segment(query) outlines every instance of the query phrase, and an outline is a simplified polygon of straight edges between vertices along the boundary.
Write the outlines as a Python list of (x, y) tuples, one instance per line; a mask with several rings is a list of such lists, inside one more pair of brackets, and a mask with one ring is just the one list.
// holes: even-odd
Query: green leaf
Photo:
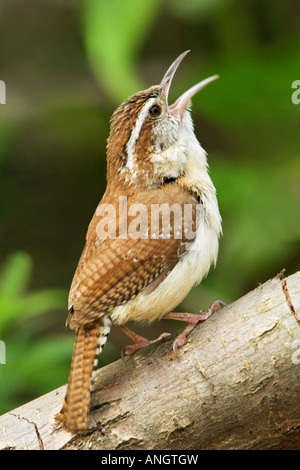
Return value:
[(131, 0), (127, 2), (123, 0), (86, 0), (83, 5), (84, 11), (84, 34), (88, 56), (96, 76), (106, 89), (112, 99), (118, 103), (132, 93), (143, 88), (141, 81), (135, 68), (136, 56), (141, 48), (161, 4), (161, 0)]
[(28, 285), (28, 284), (32, 269), (32, 262), (30, 257), (27, 253), (21, 252), (16, 252), (9, 257), (4, 266), (2, 273), (0, 284), (0, 296), (5, 298), (10, 298), (19, 295), (25, 291)]
[(16, 252), (9, 257), (4, 266), (0, 282), (0, 334), (2, 335), (9, 326), (14, 324), (22, 319), (37, 316), (55, 309), (66, 309), (67, 301), (67, 293), (65, 289), (46, 289), (30, 292), (26, 292), (30, 281), (32, 270), (32, 261), (30, 256), (23, 252)]

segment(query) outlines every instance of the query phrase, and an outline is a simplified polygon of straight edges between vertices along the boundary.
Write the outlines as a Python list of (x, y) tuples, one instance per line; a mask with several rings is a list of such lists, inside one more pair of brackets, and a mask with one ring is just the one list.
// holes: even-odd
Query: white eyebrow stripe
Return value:
[(135, 127), (132, 131), (129, 139), (126, 146), (127, 156), (127, 162), (126, 166), (132, 174), (133, 170), (134, 157), (135, 147), (138, 139), (145, 119), (151, 106), (152, 106), (156, 99), (157, 98), (152, 98), (148, 100), (142, 108), (138, 116)]

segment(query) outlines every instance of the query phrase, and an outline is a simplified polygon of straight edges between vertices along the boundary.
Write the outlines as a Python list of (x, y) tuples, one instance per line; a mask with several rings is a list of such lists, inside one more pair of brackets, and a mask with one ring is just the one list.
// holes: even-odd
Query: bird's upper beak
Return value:
[[(182, 116), (185, 109), (190, 100), (197, 92), (201, 90), (205, 87), (210, 83), (219, 78), (219, 75), (215, 75), (203, 80), (192, 87), (180, 96), (173, 105), (169, 106), (168, 107), (169, 114)], [(183, 59), (190, 51), (188, 50), (179, 55), (169, 68), (163, 78), (160, 84), (164, 89), (165, 93), (165, 98), (168, 106), (168, 96), (170, 88), (171, 83), (175, 73), (179, 65)]]

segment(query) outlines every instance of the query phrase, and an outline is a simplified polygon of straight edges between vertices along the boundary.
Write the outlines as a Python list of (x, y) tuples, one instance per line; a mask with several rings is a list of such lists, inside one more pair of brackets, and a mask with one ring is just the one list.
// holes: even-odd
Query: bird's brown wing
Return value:
[[(124, 239), (120, 238), (98, 238), (96, 232), (96, 224), (92, 220), (88, 233), (86, 245), (74, 276), (69, 297), (69, 315), (66, 323), (73, 329), (96, 320), (105, 314), (109, 314), (115, 307), (123, 304), (134, 297), (146, 287), (157, 280), (162, 279), (174, 268), (180, 258), (184, 254), (191, 239), (187, 239), (183, 227), (181, 238), (174, 238), (174, 225), (172, 217), (168, 228), (171, 234), (170, 239), (164, 238), (128, 238)], [(196, 200), (192, 199), (194, 210)]]

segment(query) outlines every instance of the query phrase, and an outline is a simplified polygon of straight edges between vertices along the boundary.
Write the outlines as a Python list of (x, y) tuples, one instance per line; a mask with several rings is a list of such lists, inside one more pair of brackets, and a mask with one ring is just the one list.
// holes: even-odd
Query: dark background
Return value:
[[(300, 252), (299, 197), (299, 105), (291, 103), (292, 83), (300, 79), (299, 60), (300, 4), (298, 0), (183, 0), (43, 0), (1, 0), (0, 5), (0, 79), (6, 83), (6, 105), (0, 105), (0, 338), (6, 344), (6, 364), (0, 365), (0, 412), (5, 412), (67, 382), (74, 337), (74, 333), (65, 330), (68, 289), (81, 252), (88, 223), (105, 189), (106, 179), (105, 149), (110, 117), (115, 108), (132, 93), (159, 82), (172, 61), (184, 50), (191, 49), (175, 76), (170, 95), (171, 102), (188, 88), (209, 75), (218, 73), (222, 78), (193, 98), (193, 115), (197, 137), (208, 153), (211, 175), (217, 189), (224, 230), (217, 267), (198, 287), (194, 288), (179, 309), (194, 312), (217, 299), (231, 302), (284, 269), (290, 274), (299, 269)], [(129, 342), (114, 328), (100, 360), (100, 366), (120, 357), (120, 349)], [(175, 331), (183, 325), (178, 323), (161, 322), (151, 327), (134, 329), (151, 339), (164, 331)]]

